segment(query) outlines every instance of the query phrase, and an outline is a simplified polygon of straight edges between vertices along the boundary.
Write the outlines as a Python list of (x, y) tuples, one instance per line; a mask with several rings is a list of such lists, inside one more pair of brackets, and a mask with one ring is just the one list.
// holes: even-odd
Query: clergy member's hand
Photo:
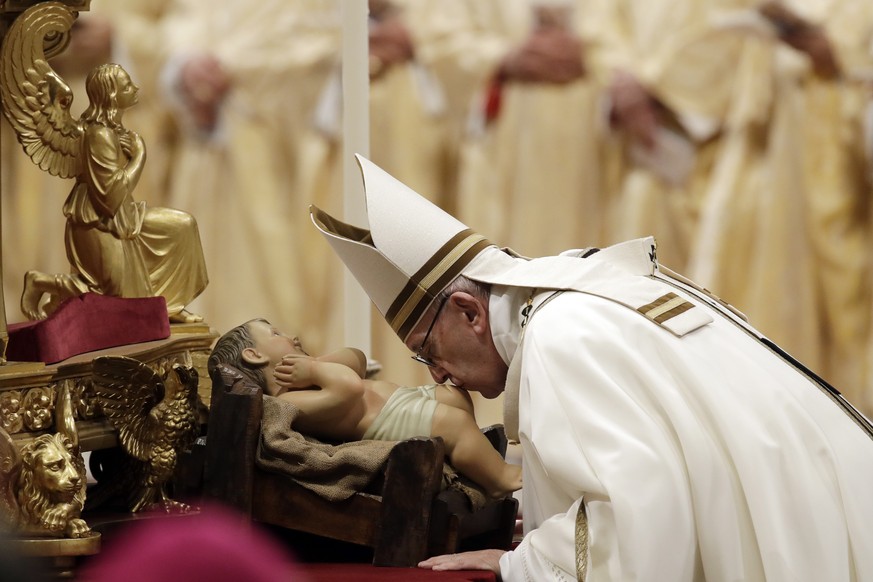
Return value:
[(830, 80), (839, 77), (841, 72), (838, 60), (824, 28), (805, 19), (796, 13), (780, 0), (766, 0), (759, 8), (760, 13), (768, 19), (778, 30), (780, 39), (793, 48), (804, 53), (809, 57), (816, 75), (822, 78)]
[(417, 564), (420, 568), (436, 570), (487, 570), (499, 575), (500, 573), (499, 562), (505, 551), (501, 550), (490, 549), (488, 550), (482, 550), (436, 556), (427, 559)]
[(806, 53), (812, 63), (813, 69), (817, 76), (827, 80), (836, 79), (840, 74), (840, 67), (832, 46), (823, 28), (816, 26), (809, 26), (782, 37), (783, 41), (797, 50)]
[(69, 34), (69, 44), (66, 50), (52, 58), (52, 67), (63, 77), (80, 75), (84, 78), (94, 67), (112, 61), (112, 51), (114, 30), (109, 20), (104, 16), (92, 12), (79, 16), (74, 22)]
[(78, 62), (81, 70), (91, 71), (90, 69), (111, 59), (114, 29), (108, 18), (94, 13), (80, 16), (74, 23), (70, 36), (70, 43), (67, 51), (72, 59)]
[(211, 55), (204, 54), (193, 56), (185, 62), (181, 69), (180, 88), (188, 111), (198, 128), (209, 131), (214, 128), (218, 120), (220, 106), (230, 88), (230, 79), (218, 59)]
[(412, 60), (414, 56), (414, 46), (408, 30), (399, 15), (393, 14), (388, 16), (383, 20), (377, 20), (371, 21), (369, 35), (370, 77), (377, 78), (391, 66)]
[(612, 125), (626, 132), (637, 142), (648, 148), (653, 147), (658, 120), (656, 102), (641, 83), (632, 74), (617, 70), (609, 87), (609, 94), (611, 101), (611, 107), (610, 118)]
[(536, 30), (518, 47), (506, 56), (500, 66), (499, 75), (501, 79), (521, 82), (565, 84), (581, 78), (585, 75), (584, 48), (581, 39), (570, 31), (557, 27), (544, 27)]

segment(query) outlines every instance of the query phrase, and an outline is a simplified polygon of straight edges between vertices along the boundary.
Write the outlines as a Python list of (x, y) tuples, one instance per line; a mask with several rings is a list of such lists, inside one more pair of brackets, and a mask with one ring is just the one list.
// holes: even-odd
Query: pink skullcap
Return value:
[(82, 582), (216, 582), (229, 581), (262, 582), (303, 582), (307, 580), (285, 549), (256, 525), (247, 525), (242, 517), (223, 509), (210, 508), (197, 515), (188, 516), (146, 519), (131, 524), (113, 539), (105, 539), (104, 551), (91, 559), (81, 573)]

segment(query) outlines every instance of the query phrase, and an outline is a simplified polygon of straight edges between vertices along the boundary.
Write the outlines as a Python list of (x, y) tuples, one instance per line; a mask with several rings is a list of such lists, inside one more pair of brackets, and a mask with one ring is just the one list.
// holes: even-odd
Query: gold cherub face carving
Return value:
[(22, 398), (21, 392), (17, 390), (12, 390), (0, 392), (0, 428), (11, 434), (19, 432), (23, 429), (23, 419), (21, 414)]
[(27, 391), (24, 397), (22, 409), (22, 414), (25, 426), (30, 430), (43, 430), (48, 428), (53, 424), (52, 413), (52, 404), (53, 400), (51, 390), (48, 388), (39, 387)]

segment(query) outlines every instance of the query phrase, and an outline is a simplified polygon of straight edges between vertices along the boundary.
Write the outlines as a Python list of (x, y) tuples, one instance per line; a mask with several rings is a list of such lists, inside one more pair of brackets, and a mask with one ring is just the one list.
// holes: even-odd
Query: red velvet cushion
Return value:
[(6, 356), (9, 361), (26, 361), (55, 363), (79, 354), (112, 347), (167, 338), (171, 334), (165, 298), (161, 297), (131, 298), (122, 298), (89, 293), (65, 301), (45, 320), (8, 325), (9, 336)]

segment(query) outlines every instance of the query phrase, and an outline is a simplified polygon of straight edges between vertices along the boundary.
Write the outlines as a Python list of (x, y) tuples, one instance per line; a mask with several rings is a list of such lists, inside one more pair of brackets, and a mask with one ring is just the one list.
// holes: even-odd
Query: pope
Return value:
[(358, 157), (364, 181), (369, 229), (345, 224), (318, 208), (311, 208), (312, 220), (406, 346), (428, 365), (433, 378), (492, 398), (504, 393), (506, 433), (522, 445), (524, 538), (514, 551), (488, 550), (429, 558), (419, 566), (440, 570), (477, 568), (493, 570), (504, 580), (654, 580), (661, 581), (808, 580), (873, 580), (873, 527), (873, 429), (867, 419), (831, 387), (758, 332), (733, 308), (658, 263), (655, 241), (648, 237), (601, 249), (576, 249), (554, 256), (529, 259), (489, 242), (364, 158)]

